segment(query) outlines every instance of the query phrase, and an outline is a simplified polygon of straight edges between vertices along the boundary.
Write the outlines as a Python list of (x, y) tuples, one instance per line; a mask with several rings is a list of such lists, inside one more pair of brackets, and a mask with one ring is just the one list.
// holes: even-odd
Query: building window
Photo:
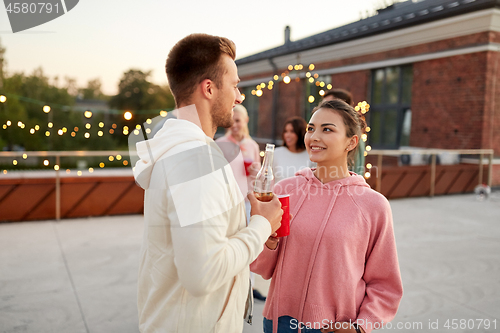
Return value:
[[(244, 100), (242, 104), (247, 110), (249, 117), (249, 124), (248, 122), (249, 132), (250, 136), (257, 136), (258, 122), (259, 99), (256, 95), (252, 95), (252, 87), (245, 87), (240, 89), (240, 93), (245, 96)], [(219, 137), (225, 135), (227, 129), (219, 126), (216, 132), (215, 137)]]
[(371, 105), (369, 115), (369, 125), (371, 129), (369, 140), (371, 146), (380, 149), (397, 149), (401, 146), (408, 146), (410, 141), (411, 117), (411, 93), (413, 74), (412, 65), (404, 66), (390, 67), (374, 70), (372, 73)]
[(245, 87), (240, 89), (241, 94), (245, 96), (245, 98), (242, 104), (247, 110), (249, 117), (249, 121), (248, 125), (249, 131), (250, 136), (255, 137), (258, 133), (258, 128), (259, 100), (258, 96), (252, 94), (252, 87)]

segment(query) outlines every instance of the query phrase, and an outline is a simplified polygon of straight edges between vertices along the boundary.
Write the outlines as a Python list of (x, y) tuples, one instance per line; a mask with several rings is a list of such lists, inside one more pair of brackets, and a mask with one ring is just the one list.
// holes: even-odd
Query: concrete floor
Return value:
[[(139, 249), (142, 237), (142, 216), (120, 216), (70, 220), (0, 224), (0, 332), (111, 333), (137, 332), (136, 285)], [(426, 198), (392, 200), (396, 238), (405, 293), (392, 330), (386, 329), (380, 331), (423, 332), (500, 332), (500, 193), (495, 191), (488, 201), (477, 201), (474, 195), (461, 195)], [(262, 332), (262, 303), (256, 302), (254, 326), (245, 325), (244, 333)], [(268, 282), (258, 278), (256, 286), (263, 293), (267, 292)], [(445, 321), (456, 319), (457, 328), (445, 329)], [(480, 325), (480, 319), (490, 320), (490, 330)], [(438, 329), (429, 328), (430, 322), (434, 326), (437, 320)]]

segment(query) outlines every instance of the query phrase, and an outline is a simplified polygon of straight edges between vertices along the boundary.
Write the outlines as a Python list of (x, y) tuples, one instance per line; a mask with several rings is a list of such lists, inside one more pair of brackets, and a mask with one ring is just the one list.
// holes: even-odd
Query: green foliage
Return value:
[[(112, 108), (131, 111), (134, 115), (134, 119), (127, 121), (122, 116), (115, 120), (120, 129), (124, 126), (135, 127), (135, 124), (143, 124), (149, 118), (153, 118), (157, 116), (159, 110), (164, 109), (173, 108), (175, 103), (168, 87), (162, 87), (153, 83), (148, 80), (151, 74), (150, 70), (145, 73), (139, 70), (131, 69), (125, 72), (119, 84), (119, 90), (118, 94), (110, 99), (109, 103)], [(128, 141), (125, 136), (120, 142), (126, 146)], [(154, 110), (157, 112), (142, 112), (146, 110)]]
[[(123, 126), (128, 126), (132, 131), (136, 124), (142, 124), (146, 119), (158, 116), (159, 110), (174, 108), (174, 100), (168, 88), (156, 85), (149, 81), (150, 73), (132, 69), (124, 73), (119, 85), (119, 94), (110, 98), (102, 93), (100, 79), (90, 80), (85, 88), (77, 88), (75, 79), (65, 78), (65, 84), (60, 85), (57, 76), (51, 80), (40, 67), (29, 75), (18, 73), (7, 76), (3, 69), (5, 48), (0, 44), (0, 95), (7, 95), (7, 101), (0, 104), (0, 150), (24, 149), (28, 151), (49, 150), (106, 150), (127, 149), (127, 136), (123, 135)], [(109, 101), (110, 108), (134, 112), (133, 120), (124, 120), (122, 112), (94, 112), (90, 119), (85, 118), (82, 110), (75, 106), (76, 99), (90, 101)], [(43, 111), (44, 104), (52, 108), (48, 114)], [(39, 129), (32, 134), (30, 130), (38, 125)], [(63, 129), (67, 131), (59, 136), (58, 131)], [(91, 134), (89, 138), (84, 137), (85, 133)], [(87, 124), (91, 125), (90, 129), (85, 128)], [(49, 122), (54, 127), (48, 127)], [(97, 135), (100, 130), (102, 136)], [(10, 121), (10, 126), (5, 125)], [(50, 135), (46, 136), (47, 131)]]

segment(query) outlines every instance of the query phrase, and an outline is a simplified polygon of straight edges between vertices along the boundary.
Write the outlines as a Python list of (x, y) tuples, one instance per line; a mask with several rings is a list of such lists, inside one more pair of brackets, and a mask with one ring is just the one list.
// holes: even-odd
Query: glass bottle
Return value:
[(255, 179), (254, 190), (256, 194), (257, 199), (261, 201), (267, 202), (272, 200), (273, 196), (274, 181), (275, 179), (272, 167), (273, 161), (275, 144), (267, 144), (266, 147), (265, 154), (262, 166), (257, 175)]

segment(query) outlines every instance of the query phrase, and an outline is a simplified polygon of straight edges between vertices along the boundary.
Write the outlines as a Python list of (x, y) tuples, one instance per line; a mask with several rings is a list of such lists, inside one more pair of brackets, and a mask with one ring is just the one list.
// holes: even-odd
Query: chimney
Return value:
[(286, 45), (290, 43), (290, 37), (291, 31), (290, 26), (286, 26), (285, 29), (284, 35), (285, 39), (284, 44)]

